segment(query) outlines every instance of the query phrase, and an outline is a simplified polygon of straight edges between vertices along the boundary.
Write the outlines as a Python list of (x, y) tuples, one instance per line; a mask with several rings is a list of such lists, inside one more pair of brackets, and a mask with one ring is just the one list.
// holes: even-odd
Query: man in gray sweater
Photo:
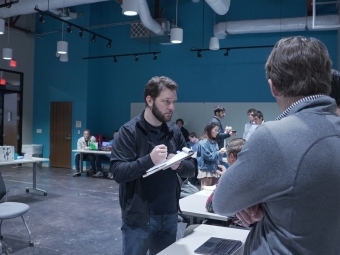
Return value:
[(292, 37), (282, 39), (275, 45), (267, 61), (265, 68), (270, 89), (277, 102), (278, 106), (283, 113), (274, 121), (264, 122), (249, 139), (238, 156), (238, 160), (222, 176), (216, 189), (213, 204), (215, 212), (224, 215), (237, 215), (245, 225), (252, 225), (253, 227), (246, 241), (244, 254), (264, 255), (269, 254), (306, 254), (310, 255), (331, 254), (340, 254), (340, 131), (340, 118), (336, 114), (336, 101), (328, 96), (331, 89), (331, 61), (326, 48), (319, 40), (312, 38)]

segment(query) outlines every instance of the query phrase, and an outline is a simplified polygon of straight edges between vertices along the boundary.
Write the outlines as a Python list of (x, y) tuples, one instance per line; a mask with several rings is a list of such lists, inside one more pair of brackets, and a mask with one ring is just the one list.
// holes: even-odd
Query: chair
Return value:
[(2, 234), (1, 236), (1, 231), (2, 221), (8, 219), (16, 218), (17, 217), (21, 217), (24, 223), (29, 235), (29, 246), (33, 246), (34, 244), (31, 240), (31, 233), (24, 218), (23, 217), (24, 214), (29, 211), (29, 205), (23, 203), (13, 202), (7, 202), (7, 194), (8, 190), (6, 188), (1, 172), (0, 173), (0, 200), (5, 197), (5, 202), (0, 203), (0, 255), (3, 254), (2, 251), (2, 245), (1, 241), (3, 238)]

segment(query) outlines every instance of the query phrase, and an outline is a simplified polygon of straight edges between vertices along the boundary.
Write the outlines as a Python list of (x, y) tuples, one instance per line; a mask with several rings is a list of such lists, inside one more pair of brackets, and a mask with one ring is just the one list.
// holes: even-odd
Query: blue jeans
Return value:
[[(84, 153), (83, 156), (83, 161), (85, 160), (89, 160), (91, 165), (92, 171), (96, 172), (95, 159), (95, 155), (93, 154)], [(78, 152), (75, 156), (75, 161), (76, 171), (79, 172), (80, 170), (80, 155)]]
[[(96, 168), (97, 172), (103, 172), (102, 167), (102, 162), (109, 163), (110, 163), (110, 157), (109, 157), (106, 155), (101, 154), (97, 154), (96, 156), (96, 160), (95, 165), (96, 163)], [(110, 168), (109, 171), (110, 173)]]
[(148, 226), (140, 226), (136, 227), (127, 225), (123, 222), (121, 230), (122, 230), (122, 254), (127, 255), (146, 255), (149, 249), (149, 255), (153, 255), (158, 253), (176, 241), (176, 236), (178, 220), (178, 214), (177, 214), (165, 215), (150, 215), (150, 221)]

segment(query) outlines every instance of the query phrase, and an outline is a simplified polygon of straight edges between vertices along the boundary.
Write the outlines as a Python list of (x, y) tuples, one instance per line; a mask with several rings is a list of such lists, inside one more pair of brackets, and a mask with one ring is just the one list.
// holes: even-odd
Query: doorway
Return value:
[(22, 109), (23, 101), (22, 103), (23, 79), (23, 73), (7, 70), (0, 69), (0, 145), (14, 146), (16, 152), (21, 153), (22, 141)]
[(71, 151), (72, 141), (71, 137), (72, 127), (72, 102), (51, 102), (50, 107), (50, 166), (58, 168), (71, 168)]

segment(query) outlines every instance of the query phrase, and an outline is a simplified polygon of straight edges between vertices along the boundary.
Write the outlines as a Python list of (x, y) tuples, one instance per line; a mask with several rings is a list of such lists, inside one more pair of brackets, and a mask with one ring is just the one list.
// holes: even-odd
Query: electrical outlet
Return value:
[(36, 133), (42, 133), (42, 129), (36, 129)]
[(78, 130), (78, 134), (80, 134), (80, 130)]

